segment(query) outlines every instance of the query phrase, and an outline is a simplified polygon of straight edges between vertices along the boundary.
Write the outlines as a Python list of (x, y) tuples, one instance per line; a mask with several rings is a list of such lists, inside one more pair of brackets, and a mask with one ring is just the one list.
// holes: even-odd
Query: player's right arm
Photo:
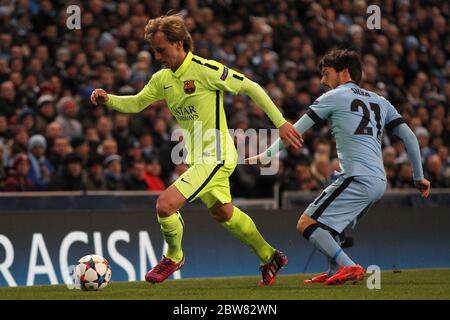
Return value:
[(114, 95), (106, 93), (106, 91), (102, 89), (95, 89), (91, 95), (91, 102), (96, 105), (101, 104), (105, 104), (106, 106), (123, 113), (138, 113), (154, 102), (164, 98), (162, 93), (160, 79), (160, 72), (153, 75), (153, 76), (140, 92), (135, 95), (121, 96)]
[(388, 111), (386, 117), (386, 129), (390, 130), (397, 136), (401, 138), (406, 148), (408, 157), (412, 164), (413, 170), (413, 177), (415, 186), (421, 193), (422, 197), (428, 197), (431, 185), (429, 181), (424, 178), (419, 144), (416, 136), (391, 104), (383, 98), (384, 101), (387, 105)]

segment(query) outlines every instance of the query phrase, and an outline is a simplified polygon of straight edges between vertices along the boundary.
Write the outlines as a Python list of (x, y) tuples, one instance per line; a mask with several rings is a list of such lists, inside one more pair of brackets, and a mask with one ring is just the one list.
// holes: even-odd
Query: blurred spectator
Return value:
[(438, 154), (432, 154), (427, 160), (425, 166), (425, 175), (431, 183), (434, 188), (441, 188), (450, 187), (450, 182), (449, 177), (444, 176), (443, 167), (441, 159)]
[(387, 181), (387, 189), (391, 189), (395, 187), (396, 181), (397, 169), (395, 163), (391, 162), (387, 162), (389, 163), (384, 163), (384, 168), (386, 173)]
[(320, 188), (318, 181), (314, 178), (311, 171), (309, 162), (306, 160), (302, 160), (295, 165), (292, 178), (289, 180), (288, 185), (283, 188), (286, 190), (307, 190), (305, 191), (319, 190)]
[(48, 125), (55, 120), (56, 116), (56, 110), (54, 104), (54, 99), (52, 95), (41, 95), (37, 101), (36, 129), (37, 132), (41, 134), (45, 132)]
[(30, 179), (35, 186), (38, 191), (47, 190), (51, 179), (51, 177), (55, 170), (53, 166), (50, 162), (46, 157), (45, 154), (47, 146), (46, 139), (41, 135), (33, 135), (28, 142), (28, 156), (30, 164), (30, 169), (28, 175)]
[(419, 146), (421, 150), (422, 162), (425, 163), (430, 155), (434, 153), (434, 151), (429, 147), (430, 135), (427, 129), (423, 127), (418, 127), (415, 131), (419, 144)]
[(125, 190), (148, 190), (149, 187), (147, 183), (145, 178), (146, 170), (146, 163), (142, 160), (135, 160), (129, 172), (125, 175), (124, 182)]
[(64, 137), (57, 137), (54, 141), (49, 154), (49, 159), (55, 168), (55, 172), (60, 172), (62, 169), (66, 156), (71, 153), (71, 150), (68, 139)]
[(153, 136), (148, 132), (144, 132), (140, 135), (139, 140), (139, 142), (141, 147), (143, 158), (146, 160), (150, 160), (158, 156), (158, 151), (154, 146), (153, 140)]
[(125, 171), (133, 167), (135, 162), (143, 160), (143, 157), (141, 147), (139, 141), (132, 139), (134, 140), (130, 140), (127, 146), (125, 154), (123, 158), (122, 159), (123, 166)]
[[(395, 159), (396, 164), (398, 164), (409, 161), (405, 147), (401, 139), (397, 138), (396, 138), (392, 140), (392, 147), (394, 148), (396, 156), (396, 161)], [(419, 141), (419, 146), (420, 144), (420, 139)], [(425, 138), (424, 136), (424, 140), (425, 142)]]
[(382, 154), (383, 159), (383, 163), (386, 165), (393, 165), (395, 168), (396, 160), (396, 151), (393, 147), (389, 146), (390, 147), (385, 147)]
[(101, 145), (99, 147), (98, 153), (102, 155), (105, 158), (109, 157), (109, 156), (118, 154), (118, 147), (116, 141), (113, 139), (105, 139)]
[(28, 158), (25, 153), (19, 153), (13, 158), (12, 165), (13, 170), (11, 170), (5, 180), (4, 187), (4, 191), (10, 191), (8, 192), (19, 191), (34, 191), (34, 186), (31, 180), (29, 179), (28, 174), (30, 167)]
[(157, 118), (154, 127), (154, 138), (155, 146), (159, 148), (160, 147), (164, 144), (168, 144), (170, 141), (170, 136), (168, 132), (167, 125), (166, 121), (162, 117), (158, 117), (160, 118)]
[(161, 165), (158, 160), (159, 159), (154, 158), (153, 159), (149, 159), (146, 163), (146, 169), (145, 176), (144, 178), (148, 186), (148, 190), (151, 191), (162, 191), (166, 188), (165, 184), (161, 178)]
[(331, 146), (330, 142), (323, 138), (318, 138), (320, 139), (316, 139), (314, 145), (313, 149), (315, 150), (315, 155), (319, 156), (320, 155), (327, 156), (325, 157), (331, 158)]
[(12, 155), (14, 155), (20, 153), (27, 153), (27, 145), (29, 137), (28, 132), (25, 127), (21, 126), (16, 126), (13, 132), (13, 139), (11, 147), (11, 151)]
[(88, 142), (91, 152), (94, 152), (99, 154), (102, 155), (100, 144), (101, 142), (96, 129), (91, 127), (87, 127), (85, 130), (85, 134), (84, 136)]
[(0, 113), (0, 141), (5, 143), (11, 139), (12, 137), (12, 133), (9, 127), (6, 116)]
[(111, 121), (108, 117), (104, 116), (102, 116), (98, 118), (96, 125), (97, 132), (101, 140), (109, 139), (113, 137), (112, 134), (112, 125)]
[(399, 167), (398, 174), (395, 181), (395, 187), (398, 188), (413, 188), (414, 184), (412, 178), (412, 167), (410, 161), (406, 161), (401, 163), (400, 162)]
[(114, 116), (114, 124), (112, 132), (112, 137), (117, 141), (118, 147), (119, 152), (122, 153), (126, 151), (128, 141), (130, 138), (131, 134), (129, 126), (129, 116), (126, 114), (120, 113), (116, 113)]
[(232, 196), (238, 198), (245, 197), (252, 194), (256, 186), (256, 182), (258, 178), (259, 171), (256, 165), (251, 166), (242, 164), (238, 164), (230, 178), (231, 190)]
[(89, 145), (87, 141), (84, 137), (80, 136), (81, 137), (75, 137), (71, 140), (70, 144), (72, 148), (72, 152), (77, 155), (82, 159), (83, 166), (87, 165), (90, 153), (90, 149)]
[(77, 113), (78, 115), (79, 108), (77, 104), (73, 98), (68, 97), (64, 97), (58, 101), (56, 106), (58, 115), (55, 121), (61, 125), (63, 132), (64, 136), (71, 138), (83, 135), (82, 134), (82, 126), (80, 122), (76, 119)]
[(3, 114), (7, 117), (9, 121), (13, 121), (10, 119), (15, 115), (16, 111), (21, 109), (21, 107), (17, 100), (16, 96), (16, 92), (13, 81), (5, 81), (0, 84), (0, 109)]
[(70, 191), (87, 190), (87, 178), (85, 173), (83, 169), (82, 161), (81, 157), (75, 154), (69, 154), (65, 159), (64, 165), (60, 173), (55, 176), (50, 185), (50, 189), (54, 191)]
[(87, 167), (88, 169), (86, 183), (86, 190), (107, 190), (107, 184), (106, 179), (104, 175), (102, 162), (103, 162), (101, 155), (95, 155), (90, 158), (87, 162)]
[(33, 110), (27, 107), (26, 107), (22, 109), (21, 109), (19, 113), (17, 118), (17, 122), (18, 124), (23, 126), (27, 131), (29, 135), (32, 135), (36, 133), (35, 126), (35, 114)]
[(103, 164), (107, 190), (124, 190), (125, 188), (123, 180), (122, 172), (121, 157), (117, 155), (110, 155), (104, 159)]
[(63, 133), (61, 125), (57, 122), (52, 122), (48, 124), (45, 129), (45, 136), (49, 145), (52, 145), (54, 142), (56, 138), (58, 138), (63, 137)]
[(325, 154), (316, 154), (313, 161), (311, 165), (311, 173), (314, 178), (318, 183), (319, 190), (329, 185), (331, 180), (332, 171), (330, 157)]

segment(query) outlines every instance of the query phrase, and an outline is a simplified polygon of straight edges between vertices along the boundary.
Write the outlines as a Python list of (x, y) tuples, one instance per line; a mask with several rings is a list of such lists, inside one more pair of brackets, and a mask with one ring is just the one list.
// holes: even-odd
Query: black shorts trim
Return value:
[(210, 181), (220, 168), (224, 165), (224, 161), (216, 165), (211, 173), (208, 177), (202, 184), (187, 200), (189, 202), (193, 200), (197, 195)]
[(353, 181), (354, 177), (347, 177), (338, 188), (331, 193), (329, 197), (325, 199), (325, 200), (316, 210), (311, 216), (314, 220), (317, 220), (329, 205), (347, 188), (349, 184)]

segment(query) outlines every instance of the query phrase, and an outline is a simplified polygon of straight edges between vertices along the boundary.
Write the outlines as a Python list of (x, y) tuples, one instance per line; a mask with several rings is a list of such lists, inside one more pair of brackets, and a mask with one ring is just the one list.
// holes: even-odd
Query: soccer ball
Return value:
[(83, 257), (79, 260), (75, 270), (76, 275), (82, 290), (93, 291), (104, 289), (107, 286), (111, 279), (111, 269), (107, 260), (101, 256), (92, 254)]

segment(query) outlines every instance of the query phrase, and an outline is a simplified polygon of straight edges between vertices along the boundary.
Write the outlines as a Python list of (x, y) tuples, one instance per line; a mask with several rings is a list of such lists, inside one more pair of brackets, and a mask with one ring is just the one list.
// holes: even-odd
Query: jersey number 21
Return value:
[[(356, 99), (351, 102), (351, 112), (358, 112), (360, 107), (362, 109), (363, 115), (360, 123), (354, 133), (358, 135), (368, 135), (373, 136), (373, 128), (368, 126), (370, 119), (370, 112), (368, 108), (362, 100)], [(381, 142), (381, 121), (380, 106), (375, 103), (370, 103), (370, 109), (374, 112), (375, 116), (377, 132), (377, 140)]]

